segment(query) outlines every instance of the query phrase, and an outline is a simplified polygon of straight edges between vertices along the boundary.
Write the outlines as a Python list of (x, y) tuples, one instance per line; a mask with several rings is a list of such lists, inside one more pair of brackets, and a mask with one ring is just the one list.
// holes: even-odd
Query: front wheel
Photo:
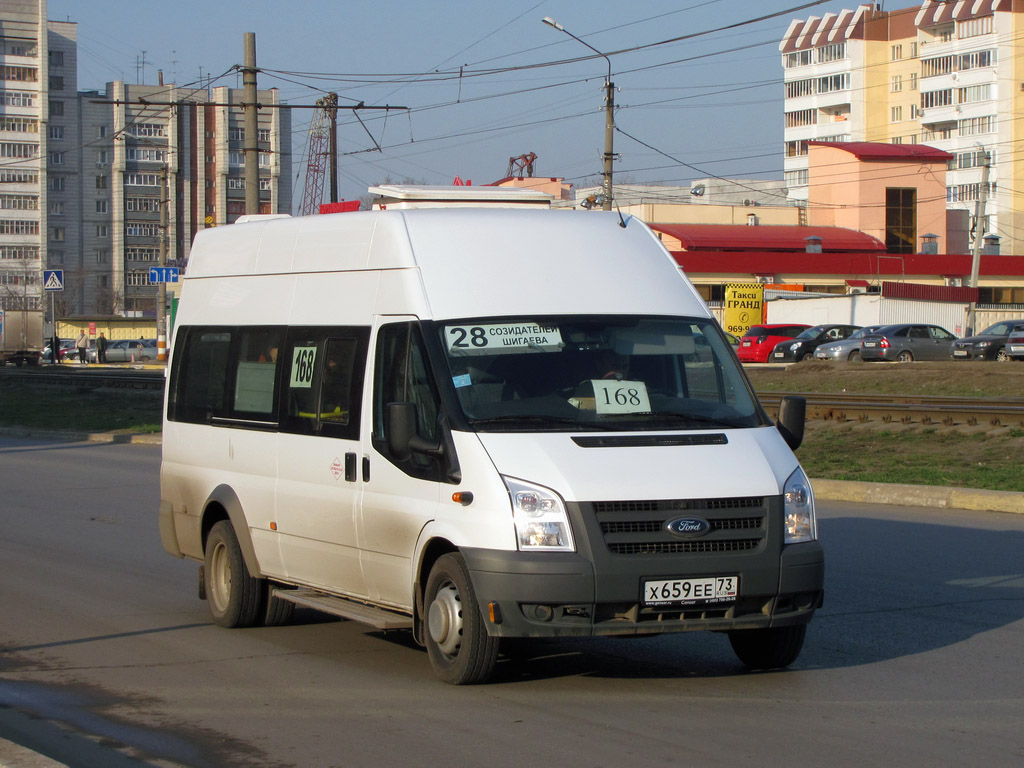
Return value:
[(861, 353), (859, 349), (853, 349), (849, 354), (847, 358), (849, 362), (856, 362), (861, 361)]
[(1001, 347), (995, 354), (993, 359), (998, 362), (1009, 362), (1011, 358), (1005, 349), (1006, 348)]
[(253, 577), (248, 573), (234, 529), (229, 521), (223, 520), (215, 524), (208, 535), (205, 551), (205, 591), (212, 618), (218, 625), (231, 628), (252, 626), (260, 622), (265, 584), (261, 579)]
[(449, 553), (439, 558), (432, 568), (427, 581), (424, 602), (426, 608), (425, 625), (425, 638), (428, 655), (434, 671), (441, 680), (457, 685), (484, 682), (492, 673), (498, 656), (499, 644), (498, 638), (488, 636), (476, 599), (464, 560), (458, 553)]
[(806, 623), (801, 625), (773, 628), (746, 630), (736, 630), (728, 632), (730, 642), (734, 651), (741, 662), (748, 667), (755, 670), (780, 668), (787, 667), (795, 661), (801, 651), (806, 632)]
[(901, 363), (908, 363), (913, 361), (913, 354), (906, 350), (904, 350), (898, 353), (896, 360)]

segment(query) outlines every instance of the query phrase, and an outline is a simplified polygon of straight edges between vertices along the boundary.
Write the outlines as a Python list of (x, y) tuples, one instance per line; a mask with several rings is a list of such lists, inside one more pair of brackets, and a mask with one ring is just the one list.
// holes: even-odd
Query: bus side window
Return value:
[(276, 361), (283, 334), (281, 328), (246, 328), (239, 331), (239, 343), (235, 373), (233, 410), (236, 417), (276, 421), (275, 405)]
[(315, 434), (346, 439), (358, 439), (363, 385), (369, 328), (327, 328), (323, 329), (304, 329), (294, 334), (286, 350), (285, 388), (287, 395), (287, 417), (283, 426), (284, 431), (306, 434)]
[(229, 354), (232, 337), (230, 329), (192, 328), (179, 329), (176, 342), (178, 346), (174, 361), (172, 396), (168, 416), (170, 420), (192, 423), (208, 423), (212, 417), (226, 416), (226, 395), (225, 388)]

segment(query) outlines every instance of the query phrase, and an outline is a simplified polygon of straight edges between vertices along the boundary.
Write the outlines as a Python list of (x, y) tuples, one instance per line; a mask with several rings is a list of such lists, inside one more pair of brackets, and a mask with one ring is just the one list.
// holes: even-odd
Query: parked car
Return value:
[(106, 353), (107, 362), (111, 363), (120, 362), (146, 362), (157, 359), (157, 339), (150, 339), (122, 340), (109, 341)]
[(823, 343), (845, 339), (860, 328), (860, 326), (839, 324), (821, 324), (806, 329), (791, 340), (781, 342), (775, 346), (771, 358), (773, 362), (791, 362), (807, 360), (812, 358), (817, 347)]
[(833, 342), (823, 343), (814, 350), (814, 358), (822, 360), (849, 361), (861, 361), (861, 343), (864, 336), (876, 333), (886, 326), (882, 325), (873, 325), (860, 328), (845, 339)]
[(1020, 329), (1013, 331), (1008, 337), (1005, 346), (1007, 352), (1011, 359), (1019, 361), (1024, 360), (1024, 330)]
[(865, 336), (862, 341), (861, 356), (864, 361), (877, 360), (908, 362), (916, 360), (947, 360), (950, 343), (957, 338), (951, 333), (938, 325), (905, 323), (887, 326), (874, 334)]
[(763, 324), (751, 326), (741, 339), (737, 354), (740, 362), (767, 362), (776, 345), (780, 342), (791, 339), (811, 326), (804, 324)]
[[(75, 348), (75, 341), (71, 339), (60, 339), (59, 343), (57, 363), (62, 361), (66, 352), (71, 351), (76, 359), (77, 357), (77, 351)], [(51, 363), (51, 343), (48, 339), (45, 343), (41, 358), (41, 362), (46, 363)]]
[(1018, 320), (1007, 320), (993, 324), (976, 335), (959, 339), (953, 342), (950, 348), (950, 357), (958, 360), (979, 359), (1003, 361), (1008, 361), (1010, 357), (1005, 349), (1005, 345), (1010, 334), (1015, 330), (1024, 328), (1024, 321)]

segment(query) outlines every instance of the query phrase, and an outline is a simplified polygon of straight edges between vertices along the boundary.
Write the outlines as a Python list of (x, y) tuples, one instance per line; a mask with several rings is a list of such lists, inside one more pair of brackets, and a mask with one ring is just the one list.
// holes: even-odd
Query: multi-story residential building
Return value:
[[(173, 85), (131, 85), (114, 81), (102, 91), (78, 92), (76, 23), (47, 21), (47, 0), (0, 0), (0, 309), (50, 307), (43, 299), (42, 268), (63, 269), (65, 290), (55, 294), (57, 315), (155, 314), (157, 287), (149, 282), (149, 268), (156, 265), (164, 238), (168, 265), (184, 267), (194, 235), (201, 227), (230, 223), (245, 211), (243, 90), (225, 88), (183, 89)], [(277, 90), (258, 91), (258, 144), (261, 212), (291, 212), (291, 114), (280, 106)], [(161, 227), (161, 207), (167, 202), (167, 232)]]
[(946, 176), (948, 209), (967, 211), (973, 231), (975, 208), (982, 193), (983, 167), (986, 156), (990, 165), (981, 233), (999, 235), (1004, 253), (1024, 253), (1024, 215), (1013, 202), (1024, 173), (1024, 160), (1013, 151), (1024, 104), (1024, 63), (1017, 54), (1019, 37), (1024, 26), (1024, 4), (1010, 0), (925, 0), (912, 7), (882, 12), (878, 3), (792, 22), (780, 45), (785, 73), (785, 177), (791, 198), (808, 200), (807, 141), (859, 141), (929, 145), (953, 154)]
[(76, 26), (71, 23), (46, 21), (46, 0), (0, 0), (0, 308), (13, 309), (41, 307), (41, 271), (43, 264), (54, 263), (74, 274), (78, 266), (73, 255), (78, 251), (77, 202), (75, 192), (78, 178), (77, 133)]

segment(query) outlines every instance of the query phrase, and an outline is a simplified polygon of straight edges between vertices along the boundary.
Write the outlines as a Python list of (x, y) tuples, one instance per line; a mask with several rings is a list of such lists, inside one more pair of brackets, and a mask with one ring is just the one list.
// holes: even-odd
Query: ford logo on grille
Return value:
[(666, 530), (673, 535), (682, 538), (694, 538), (702, 536), (706, 534), (711, 530), (711, 526), (709, 522), (701, 517), (692, 516), (682, 518), (674, 519), (666, 523)]

